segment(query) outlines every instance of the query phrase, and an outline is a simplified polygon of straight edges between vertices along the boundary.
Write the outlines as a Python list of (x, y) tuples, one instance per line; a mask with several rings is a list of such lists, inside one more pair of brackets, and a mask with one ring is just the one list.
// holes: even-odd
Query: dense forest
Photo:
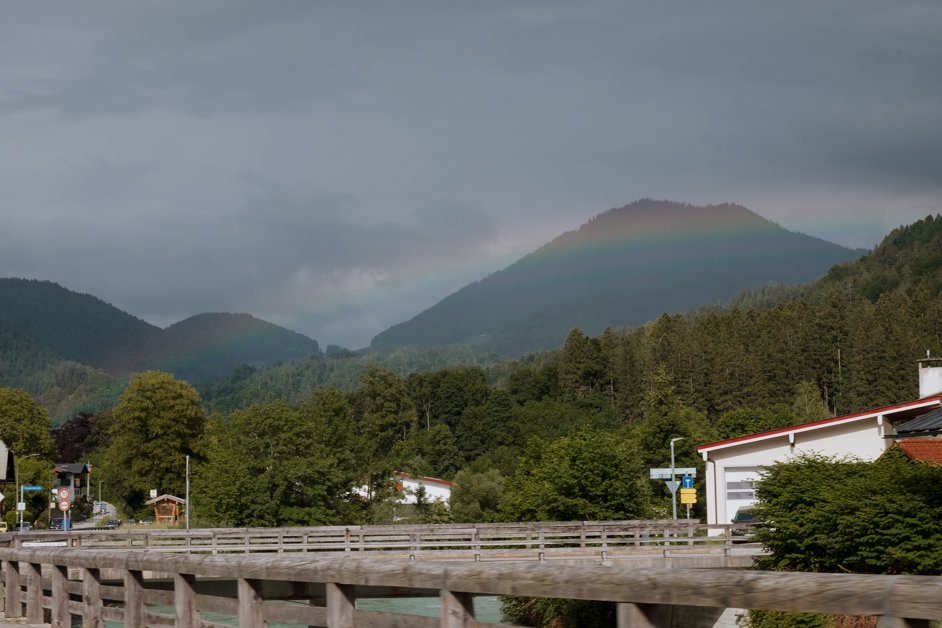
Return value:
[[(0, 388), (0, 431), (23, 457), (21, 480), (40, 484), (55, 458), (92, 462), (106, 498), (132, 518), (148, 513), (144, 503), (150, 489), (175, 494), (184, 492), (184, 456), (192, 457), (192, 524), (199, 526), (262, 526), (410, 522), (571, 520), (661, 518), (670, 514), (670, 496), (662, 482), (648, 479), (647, 468), (667, 465), (670, 439), (683, 438), (676, 446), (677, 466), (701, 466), (696, 444), (911, 399), (917, 395), (916, 359), (927, 350), (942, 352), (942, 218), (932, 217), (894, 231), (864, 259), (836, 267), (813, 285), (747, 291), (729, 305), (662, 317), (638, 328), (604, 331), (595, 337), (573, 328), (559, 351), (530, 354), (516, 361), (496, 362), (469, 349), (401, 350), (383, 356), (385, 367), (370, 357), (337, 352), (267, 369), (245, 367), (200, 389), (159, 370), (134, 374), (108, 411), (78, 414), (55, 429), (39, 400), (14, 387)], [(404, 505), (394, 483), (396, 471), (454, 481), (450, 506), (418, 496), (416, 505)], [(892, 483), (903, 471), (850, 465), (845, 471), (864, 484), (877, 477), (884, 495), (899, 497)], [(908, 572), (925, 552), (905, 550), (892, 568)], [(28, 500), (28, 517), (43, 524), (45, 495)], [(784, 535), (784, 524), (766, 541), (788, 547), (808, 535)], [(822, 517), (842, 506), (840, 487), (822, 505)], [(817, 461), (780, 471), (815, 478)], [(9, 342), (28, 345), (29, 340), (8, 332)], [(904, 469), (916, 487), (923, 475)], [(846, 560), (867, 559), (851, 547)], [(885, 570), (885, 564), (865, 563), (866, 570)], [(49, 377), (69, 377), (55, 367)], [(691, 514), (703, 518), (702, 501)], [(781, 619), (759, 614), (754, 621)], [(926, 501), (914, 492), (913, 504)]]
[[(204, 523), (263, 524), (383, 520), (394, 517), (378, 497), (367, 507), (349, 495), (354, 482), (366, 480), (375, 496), (389, 495), (387, 483), (393, 470), (457, 481), (451, 517), (474, 519), (541, 519), (649, 516), (665, 510), (666, 490), (644, 478), (645, 468), (665, 465), (669, 438), (680, 436), (677, 464), (700, 465), (693, 448), (699, 443), (915, 398), (917, 387), (915, 359), (942, 346), (942, 269), (937, 262), (942, 245), (942, 221), (931, 217), (893, 232), (865, 259), (838, 267), (812, 286), (746, 293), (733, 306), (663, 317), (639, 328), (606, 331), (594, 337), (572, 329), (560, 351), (532, 354), (513, 362), (420, 370), (433, 354), (402, 351), (395, 369), (370, 364), (365, 356), (320, 356), (303, 363), (259, 370), (247, 367), (201, 391), (168, 375), (151, 372), (133, 376), (111, 413), (78, 415), (56, 431), (60, 449), (69, 444), (71, 456), (99, 461), (112, 497), (132, 513), (142, 505), (145, 486), (158, 481), (161, 490), (179, 491), (182, 479), (175, 463), (136, 479), (126, 469), (140, 469), (151, 451), (187, 451), (197, 459), (196, 505)], [(330, 469), (331, 488), (317, 496), (291, 493), (300, 468)], [(246, 505), (271, 493), (284, 494), (284, 508), (261, 518)], [(221, 483), (245, 482), (240, 499), (225, 507), (214, 498)], [(600, 477), (614, 490), (592, 497)], [(454, 347), (438, 355), (443, 360), (456, 359)], [(193, 417), (186, 431), (178, 424), (181, 416)], [(152, 409), (166, 407), (170, 413), (162, 419)], [(164, 437), (178, 439), (158, 447)], [(142, 402), (141, 394), (158, 395)]]

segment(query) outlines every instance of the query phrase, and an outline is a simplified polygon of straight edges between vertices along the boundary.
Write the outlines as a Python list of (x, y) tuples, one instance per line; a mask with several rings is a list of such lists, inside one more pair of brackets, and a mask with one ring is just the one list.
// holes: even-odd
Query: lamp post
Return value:
[(102, 492), (102, 488), (103, 480), (99, 480), (98, 495), (99, 509), (101, 509)]
[[(23, 525), (23, 513), (25, 508), (23, 486), (19, 481), (19, 476), (18, 472), (19, 462), (21, 458), (17, 457), (15, 460), (15, 479), (17, 486), (17, 491), (19, 499), (17, 506), (19, 527), (19, 531), (22, 531)], [(26, 458), (36, 457), (40, 455), (38, 452), (21, 457)], [(24, 508), (20, 508), (22, 504)]]
[(186, 465), (185, 507), (185, 527), (188, 532), (190, 529), (190, 456), (186, 454)]
[(675, 521), (677, 518), (676, 491), (677, 489), (675, 481), (675, 448), (674, 446), (675, 442), (686, 439), (684, 437), (677, 437), (670, 440), (671, 473), (672, 512), (673, 518)]

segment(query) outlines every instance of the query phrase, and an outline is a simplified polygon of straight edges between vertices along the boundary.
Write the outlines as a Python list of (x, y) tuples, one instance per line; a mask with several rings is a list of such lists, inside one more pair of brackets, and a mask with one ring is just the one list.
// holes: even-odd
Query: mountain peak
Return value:
[(662, 200), (645, 199), (597, 214), (575, 231), (566, 232), (510, 266), (451, 295), (409, 321), (397, 325), (376, 336), (371, 345), (380, 351), (408, 345), (464, 344), (485, 342), (490, 349), (509, 355), (560, 346), (571, 328), (579, 327), (589, 334), (598, 334), (605, 328), (640, 324), (667, 312), (676, 312), (726, 300), (742, 290), (770, 283), (798, 283), (820, 278), (832, 265), (858, 257), (861, 253), (799, 233), (790, 232), (742, 206), (731, 203), (701, 206)]

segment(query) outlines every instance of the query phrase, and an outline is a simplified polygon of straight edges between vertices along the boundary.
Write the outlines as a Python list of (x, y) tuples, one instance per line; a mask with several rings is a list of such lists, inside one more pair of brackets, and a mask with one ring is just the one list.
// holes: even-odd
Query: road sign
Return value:
[(673, 481), (668, 480), (664, 482), (667, 486), (672, 495), (673, 494), (677, 491), (677, 489), (680, 484), (677, 480)]
[(26, 506), (25, 502), (17, 502), (17, 506), (16, 510), (19, 511), (24, 511), (26, 510)]
[(682, 488), (694, 488), (694, 480), (692, 476), (687, 476), (685, 475), (682, 479)]
[(72, 496), (72, 490), (68, 487), (60, 487), (57, 491), (57, 496), (59, 500), (71, 500)]
[(2, 502), (4, 498), (3, 494), (1, 492), (0, 494), (0, 502)]
[(680, 488), (680, 500), (681, 504), (689, 504), (687, 505), (695, 504), (697, 500), (696, 490), (692, 488)]
[(59, 510), (64, 512), (69, 510), (70, 506), (70, 502), (66, 499), (63, 499), (58, 502), (58, 506)]
[[(660, 479), (671, 480), (671, 468), (650, 468), (650, 479)], [(674, 470), (674, 476), (690, 475), (696, 478), (696, 468), (688, 468), (676, 467)]]
[(25, 492), (30, 492), (39, 491), (43, 489), (43, 487), (38, 485), (24, 485), (20, 488)]

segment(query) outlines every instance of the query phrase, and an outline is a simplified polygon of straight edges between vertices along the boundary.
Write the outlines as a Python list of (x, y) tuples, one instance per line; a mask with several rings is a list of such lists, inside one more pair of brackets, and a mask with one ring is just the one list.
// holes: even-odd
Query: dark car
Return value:
[(110, 519), (104, 523), (104, 528), (109, 529), (116, 529), (121, 525), (121, 521), (117, 519)]
[(49, 530), (63, 530), (63, 519), (59, 518), (60, 519), (51, 519), (49, 522)]
[(22, 523), (15, 523), (12, 527), (12, 532), (18, 532), (29, 531), (33, 529), (32, 523), (24, 522)]
[[(734, 527), (731, 528), (731, 535), (738, 538), (734, 539), (734, 542), (749, 542), (755, 531), (756, 525), (762, 522), (757, 518), (755, 509), (749, 507), (745, 507), (737, 510), (731, 522)], [(735, 527), (737, 524), (746, 526), (744, 527)]]

